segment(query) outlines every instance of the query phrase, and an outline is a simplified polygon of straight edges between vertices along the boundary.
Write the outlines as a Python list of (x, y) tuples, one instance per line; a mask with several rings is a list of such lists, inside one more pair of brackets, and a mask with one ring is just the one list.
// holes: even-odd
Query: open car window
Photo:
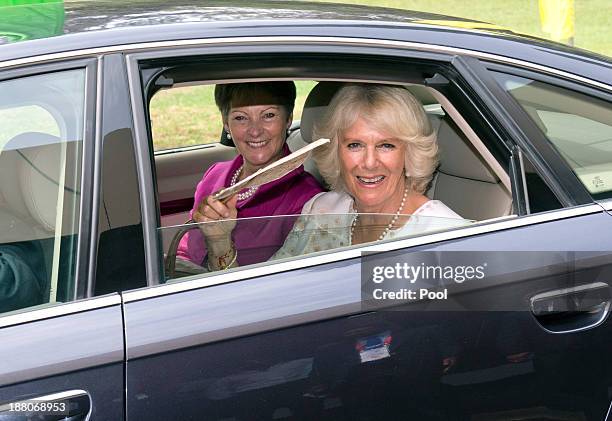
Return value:
[[(388, 85), (405, 89), (420, 103), (436, 135), (439, 148), (439, 164), (424, 194), (433, 201), (439, 201), (459, 216), (460, 220), (420, 216), (405, 224), (400, 220), (396, 226), (412, 226), (410, 231), (378, 238), (390, 221), (387, 215), (380, 216), (380, 232), (365, 241), (359, 241), (360, 245), (409, 238), (469, 225), (473, 221), (484, 221), (514, 215), (508, 164), (509, 156), (498, 138), (487, 138), (489, 129), (464, 110), (452, 85), (436, 87), (425, 85), (423, 77), (431, 74), (417, 65), (414, 78), (402, 77), (402, 81), (369, 80), (340, 72), (334, 80), (322, 73), (320, 81), (313, 63), (307, 81), (298, 73), (284, 73), (277, 68), (273, 76), (263, 77), (255, 68), (247, 71), (245, 63), (237, 63), (233, 68), (243, 70), (234, 77), (232, 72), (217, 73), (196, 62), (166, 70), (161, 68), (148, 85), (163, 88), (145, 93), (145, 100), (149, 106), (150, 128), (159, 210), (158, 234), (162, 241), (159, 248), (162, 253), (167, 273), (159, 278), (160, 282), (179, 278), (180, 271), (189, 274), (206, 272), (204, 240), (196, 224), (186, 224), (194, 207), (203, 182), (211, 182), (207, 175), (214, 173), (215, 183), (222, 178), (227, 188), (239, 165), (228, 172), (230, 163), (239, 155), (233, 144), (235, 133), (228, 142), (222, 128), (222, 117), (214, 102), (214, 84), (253, 82), (276, 82), (293, 80), (298, 91), (291, 125), (287, 133), (286, 145), (289, 152), (308, 146), (313, 140), (313, 129), (326, 115), (331, 100), (337, 91), (348, 83)], [(252, 241), (246, 248), (236, 244), (240, 268), (268, 265), (285, 260), (297, 259), (322, 253), (333, 257), (334, 252), (353, 247), (349, 237), (353, 214), (328, 213), (299, 217), (301, 207), (277, 214), (297, 213), (293, 216), (262, 216), (255, 219), (240, 213), (234, 235), (244, 230)], [(176, 131), (168, 130), (166, 137), (178, 139), (186, 125), (182, 119), (185, 114), (193, 121), (208, 119), (218, 128), (208, 132), (203, 128), (193, 130), (200, 143), (189, 141), (192, 147), (184, 147), (178, 144), (160, 146), (159, 123), (177, 126)], [(182, 230), (190, 230), (198, 236), (195, 256), (185, 256), (179, 240), (171, 247), (172, 240)], [(321, 185), (323, 191), (331, 189), (312, 157), (304, 161), (304, 171)], [(292, 239), (317, 238), (305, 247), (290, 249)], [(174, 92), (193, 92), (193, 99), (170, 97)], [(204, 116), (198, 113), (208, 107), (211, 112)], [(208, 99), (197, 98), (206, 91)], [(282, 235), (270, 235), (273, 230), (280, 231)], [(179, 112), (172, 112), (177, 107), (185, 107)], [(292, 230), (303, 225), (301, 232)], [(298, 203), (285, 199), (283, 203)], [(325, 243), (325, 237), (335, 240)], [(177, 260), (172, 249), (177, 250)]]
[[(395, 214), (332, 213), (334, 214), (311, 214), (245, 218), (216, 222), (192, 223), (159, 228), (159, 233), (163, 241), (164, 255), (166, 260), (164, 282), (191, 275), (214, 272), (208, 268), (206, 250), (206, 237), (200, 230), (206, 226), (221, 225), (232, 221), (236, 222), (233, 241), (238, 252), (237, 259), (237, 266), (269, 264), (285, 259), (294, 259), (351, 247), (360, 247), (380, 241), (399, 240), (470, 225), (475, 221), (465, 219), (419, 215), (404, 215), (395, 219), (396, 229), (387, 229), (390, 221), (394, 219)], [(367, 218), (370, 223), (367, 234), (373, 236), (372, 241), (359, 244), (352, 244), (356, 220)], [(379, 238), (384, 232), (384, 239)]]

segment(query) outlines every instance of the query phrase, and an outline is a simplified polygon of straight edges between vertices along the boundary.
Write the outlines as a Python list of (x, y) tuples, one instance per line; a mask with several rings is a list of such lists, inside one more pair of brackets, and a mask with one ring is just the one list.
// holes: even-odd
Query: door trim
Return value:
[(20, 310), (18, 314), (12, 314), (0, 315), (0, 328), (56, 317), (86, 311), (119, 305), (121, 304), (121, 299), (118, 293), (114, 293), (109, 295), (85, 300), (56, 305), (51, 307), (38, 309), (34, 308)]

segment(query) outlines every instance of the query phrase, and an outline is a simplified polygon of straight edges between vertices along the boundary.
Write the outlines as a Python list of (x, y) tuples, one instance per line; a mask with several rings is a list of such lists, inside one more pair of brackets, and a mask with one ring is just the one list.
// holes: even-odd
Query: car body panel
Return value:
[[(78, 389), (85, 391), (90, 399), (92, 419), (117, 420), (123, 417), (124, 404), (123, 381), (124, 356), (122, 312), (120, 297), (115, 295), (74, 303), (70, 303), (20, 315), (24, 322), (0, 327), (3, 353), (6, 357), (0, 369), (0, 402), (5, 403), (40, 397), (46, 395)], [(59, 315), (41, 319), (36, 318), (38, 313)], [(20, 316), (3, 317), (4, 324)], [(69, 314), (60, 314), (66, 310)]]
[[(492, 301), (507, 304), (496, 309), (466, 312), (435, 311), (435, 304), (420, 303), (423, 311), (362, 311), (361, 306), (361, 259), (356, 259), (128, 302), (125, 308), (128, 368), (128, 415), (159, 419), (178, 416), (183, 419), (211, 418), (266, 419), (285, 412), (298, 418), (369, 419), (383, 415), (395, 418), (417, 413), (420, 419), (451, 419), (524, 410), (532, 416), (565, 413), (597, 420), (608, 408), (607, 390), (612, 378), (600, 375), (605, 345), (610, 340), (610, 320), (586, 333), (552, 335), (543, 330), (530, 312), (524, 297), (576, 284), (573, 272), (565, 276), (517, 275), (507, 282), (470, 290), (474, 302)], [(602, 250), (606, 263), (599, 265), (584, 279), (605, 281), (611, 272), (610, 237), (601, 231), (597, 238), (578, 238), (588, 227), (612, 225), (608, 215), (598, 212), (573, 219), (572, 229), (560, 231), (565, 221), (556, 221), (387, 253), (396, 256), (421, 250), (444, 252), (472, 250), (554, 251), (575, 250)], [(391, 336), (390, 355), (360, 362), (355, 347), (367, 340), (376, 348), (376, 338)], [(454, 371), (444, 372), (442, 361), (451, 354), (459, 360)], [(168, 398), (180, 404), (169, 407), (163, 401)], [(564, 393), (576, 399), (565, 403)], [(542, 388), (555, 375), (555, 383)], [(577, 378), (582, 392), (574, 387)], [(555, 369), (562, 362), (564, 370)]]

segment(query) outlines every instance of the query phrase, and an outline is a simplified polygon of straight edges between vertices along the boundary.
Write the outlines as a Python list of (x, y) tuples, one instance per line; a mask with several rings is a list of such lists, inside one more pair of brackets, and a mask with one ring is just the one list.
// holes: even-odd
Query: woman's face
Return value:
[(233, 105), (228, 114), (225, 130), (230, 133), (239, 153), (243, 156), (247, 169), (251, 172), (263, 167), (275, 161), (281, 157), (287, 130), (291, 124), (291, 118), (282, 105), (269, 104), (255, 100), (250, 101), (249, 105)]
[(348, 192), (355, 200), (356, 211), (363, 213), (395, 213), (401, 201), (405, 186), (405, 176), (404, 163), (406, 146), (404, 142), (374, 128), (360, 117), (356, 122), (345, 131), (339, 142), (339, 154), (342, 177)]

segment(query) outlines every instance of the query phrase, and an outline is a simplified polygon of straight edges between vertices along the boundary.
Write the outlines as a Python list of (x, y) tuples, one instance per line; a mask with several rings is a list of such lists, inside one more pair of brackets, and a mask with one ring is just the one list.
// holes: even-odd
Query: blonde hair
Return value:
[(438, 164), (438, 148), (436, 136), (421, 103), (405, 88), (397, 86), (370, 84), (349, 84), (340, 89), (331, 100), (326, 115), (321, 122), (315, 125), (313, 138), (329, 138), (332, 142), (325, 148), (320, 148), (314, 153), (313, 157), (322, 176), (332, 190), (345, 190), (340, 167), (338, 148), (340, 140), (344, 133), (360, 118), (376, 129), (387, 133), (406, 144), (406, 153), (404, 161), (404, 168), (410, 190), (422, 194), (426, 191)]

